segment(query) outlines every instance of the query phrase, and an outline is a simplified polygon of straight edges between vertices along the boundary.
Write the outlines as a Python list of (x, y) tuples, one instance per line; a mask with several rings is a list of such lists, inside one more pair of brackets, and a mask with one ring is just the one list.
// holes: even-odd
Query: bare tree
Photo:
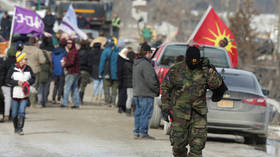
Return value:
[(230, 24), (230, 29), (233, 33), (235, 37), (235, 40), (237, 45), (240, 64), (242, 66), (246, 65), (247, 64), (252, 64), (255, 60), (258, 55), (256, 52), (256, 47), (254, 41), (255, 37), (256, 38), (257, 34), (256, 30), (252, 28), (250, 24), (251, 24), (252, 19), (257, 13), (255, 9), (253, 8), (254, 4), (253, 4), (252, 0), (247, 0), (245, 1), (244, 1), (239, 9), (233, 16), (229, 18)]

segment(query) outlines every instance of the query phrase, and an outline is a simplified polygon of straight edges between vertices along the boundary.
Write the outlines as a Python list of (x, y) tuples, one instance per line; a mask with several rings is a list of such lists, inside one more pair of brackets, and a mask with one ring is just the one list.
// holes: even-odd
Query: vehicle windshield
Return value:
[[(230, 68), (229, 60), (227, 58), (226, 54), (223, 50), (215, 48), (209, 47), (205, 47), (205, 48), (201, 50), (201, 57), (206, 57), (211, 61), (209, 62), (217, 67), (224, 68)], [(177, 56), (185, 56), (185, 53), (188, 47), (186, 46), (188, 45), (168, 45), (165, 49), (163, 55), (160, 60), (159, 64), (163, 66), (171, 66), (175, 64), (175, 60)]]
[(222, 74), (224, 81), (228, 88), (231, 89), (249, 91), (255, 93), (259, 93), (258, 86), (258, 84), (254, 78), (254, 77), (246, 75), (234, 74)]

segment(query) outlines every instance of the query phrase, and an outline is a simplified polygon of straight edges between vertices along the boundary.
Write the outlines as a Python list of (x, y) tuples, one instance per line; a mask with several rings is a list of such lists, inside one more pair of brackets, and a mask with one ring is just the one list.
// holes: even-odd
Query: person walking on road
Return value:
[(76, 109), (80, 107), (80, 99), (78, 89), (78, 82), (80, 75), (80, 64), (79, 60), (80, 56), (75, 46), (75, 44), (74, 40), (67, 40), (67, 44), (66, 49), (67, 53), (68, 53), (66, 58), (61, 62), (62, 66), (66, 68), (67, 70), (67, 74), (65, 78), (64, 93), (63, 101), (62, 102), (61, 107), (67, 107), (69, 103), (69, 96), (71, 90), (72, 92), (72, 97), (74, 102), (74, 106), (70, 107), (73, 109)]
[(46, 59), (46, 61), (45, 63), (40, 65), (39, 80), (39, 87), (38, 100), (42, 107), (46, 107), (47, 101), (48, 103), (48, 98), (50, 83), (51, 76), (52, 72), (51, 61), (50, 56), (48, 51), (44, 50), (43, 49), (43, 53)]
[[(11, 87), (7, 84), (6, 80), (6, 76), (10, 67), (14, 65), (16, 63), (16, 59), (15, 54), (9, 53), (8, 53), (6, 57), (4, 57), (0, 64), (0, 83), (1, 87), (4, 97), (4, 102), (5, 102), (3, 122), (7, 122), (8, 121), (10, 116), (11, 102)], [(9, 49), (11, 49), (10, 47)]]
[[(202, 157), (202, 150), (204, 149), (207, 137), (207, 114), (208, 110), (206, 104), (206, 88), (214, 89), (218, 88), (222, 83), (222, 79), (218, 73), (213, 68), (209, 68), (209, 60), (206, 58), (200, 58), (200, 50), (195, 46), (191, 46), (187, 49), (186, 54), (185, 61), (180, 62), (171, 67), (167, 73), (161, 85), (162, 95), (161, 99), (162, 103), (161, 110), (162, 110), (163, 118), (167, 121), (172, 120), (170, 136), (170, 140), (173, 150), (173, 155), (176, 157)], [(190, 145), (190, 150), (189, 155), (186, 146)]]
[(29, 65), (32, 69), (34, 73), (35, 77), (35, 82), (33, 85), (36, 90), (35, 89), (34, 92), (32, 92), (33, 90), (31, 90), (30, 97), (30, 101), (31, 105), (33, 105), (37, 104), (37, 92), (35, 92), (36, 91), (38, 91), (39, 87), (39, 78), (40, 66), (41, 64), (45, 64), (46, 60), (46, 59), (41, 49), (39, 49), (38, 44), (38, 39), (35, 37), (30, 37), (29, 40), (29, 44), (31, 45), (25, 45), (23, 51), (27, 54), (29, 61), (28, 63)]
[[(104, 79), (104, 86), (105, 104), (108, 105), (110, 108), (112, 105), (116, 106), (116, 100), (118, 84), (117, 71), (117, 67), (118, 55), (120, 51), (120, 49), (116, 46), (115, 45), (117, 44), (113, 38), (110, 38), (107, 40), (106, 47), (102, 53), (101, 56), (100, 60), (98, 76), (103, 79)], [(110, 89), (111, 87), (111, 91), (110, 93)]]
[(25, 119), (25, 112), (28, 99), (29, 92), (29, 88), (35, 81), (35, 76), (30, 66), (27, 65), (28, 57), (27, 59), (27, 54), (19, 50), (16, 54), (16, 63), (14, 66), (10, 67), (6, 77), (6, 81), (9, 86), (11, 86), (12, 90), (12, 116), (15, 132), (16, 133), (20, 135), (24, 135), (23, 130)]
[(133, 99), (134, 103), (136, 106), (136, 108), (134, 116), (134, 136), (137, 140), (137, 138), (144, 139), (155, 139), (155, 138), (149, 135), (148, 132), (150, 117), (151, 119), (153, 111), (154, 103), (154, 97), (158, 96), (160, 91), (159, 82), (150, 59), (152, 57), (152, 53), (151, 48), (147, 43), (143, 43), (141, 47), (140, 51), (138, 55), (138, 58), (134, 60), (133, 69), (133, 82), (132, 80), (133, 86), (133, 94), (134, 98)]
[[(118, 65), (118, 72), (119, 88), (119, 102), (118, 106), (119, 108), (118, 112), (121, 113), (125, 111), (129, 117), (130, 114), (131, 116), (131, 109), (133, 96), (132, 83), (132, 76), (133, 62), (135, 55), (135, 53), (133, 52), (131, 47), (127, 47), (129, 48), (125, 48), (120, 52), (119, 56)], [(125, 93), (122, 96), (120, 93), (123, 93), (121, 92)], [(124, 101), (120, 101), (122, 98), (123, 100)]]
[(52, 76), (54, 81), (54, 85), (52, 97), (52, 103), (54, 104), (59, 103), (57, 104), (61, 104), (61, 97), (63, 97), (63, 92), (64, 84), (65, 80), (64, 67), (62, 67), (61, 62), (65, 61), (62, 59), (65, 58), (67, 55), (67, 51), (66, 53), (65, 47), (67, 43), (67, 41), (63, 39), (59, 43), (59, 47), (53, 50), (51, 54), (52, 62)]
[(92, 69), (91, 70), (91, 74), (93, 81), (93, 96), (95, 102), (99, 103), (103, 96), (104, 99), (103, 79), (98, 78), (98, 72), (100, 60), (101, 55), (102, 51), (101, 48), (101, 44), (100, 42), (96, 42), (95, 44), (94, 42), (92, 49), (89, 54), (89, 58), (91, 59), (90, 65)]
[(84, 40), (82, 40), (80, 44), (81, 46), (81, 47), (79, 51), (80, 59), (80, 76), (78, 84), (79, 86), (79, 94), (82, 105), (83, 103), (84, 93), (87, 85), (91, 82), (91, 77), (90, 75), (91, 71), (91, 67), (90, 62), (92, 62), (92, 58), (90, 58), (89, 54), (90, 52), (89, 45), (88, 41)]

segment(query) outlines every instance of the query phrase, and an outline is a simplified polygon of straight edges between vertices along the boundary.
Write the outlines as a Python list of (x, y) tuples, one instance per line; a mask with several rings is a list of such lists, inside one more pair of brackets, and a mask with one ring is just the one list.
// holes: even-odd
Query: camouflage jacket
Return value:
[(206, 103), (206, 92), (207, 88), (214, 89), (220, 86), (222, 82), (222, 78), (215, 71), (212, 73), (209, 72), (209, 67), (205, 65), (209, 64), (209, 60), (205, 58), (203, 61), (203, 65), (201, 69), (190, 70), (187, 66), (185, 62), (180, 62), (171, 67), (165, 76), (161, 86), (162, 94), (161, 101), (162, 99), (162, 103), (161, 110), (169, 109), (173, 109), (173, 116), (176, 117), (189, 120), (191, 115), (191, 111), (192, 109), (196, 110), (199, 114), (205, 115), (208, 111)]

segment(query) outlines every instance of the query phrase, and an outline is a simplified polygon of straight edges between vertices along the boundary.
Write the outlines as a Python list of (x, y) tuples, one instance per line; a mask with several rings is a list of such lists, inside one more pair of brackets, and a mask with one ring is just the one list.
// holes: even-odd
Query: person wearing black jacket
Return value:
[(43, 22), (45, 26), (45, 32), (47, 32), (51, 34), (54, 34), (53, 28), (55, 23), (56, 19), (54, 15), (52, 15), (50, 10), (48, 10), (47, 13), (43, 19)]
[(94, 101), (99, 102), (102, 98), (102, 96), (104, 96), (103, 84), (103, 80), (98, 77), (98, 73), (100, 58), (101, 54), (103, 50), (101, 48), (101, 43), (99, 42), (95, 42), (97, 43), (94, 43), (92, 48), (89, 54), (89, 57), (91, 61), (90, 63), (91, 71), (91, 76), (93, 80), (93, 89)]
[(11, 20), (7, 12), (5, 12), (2, 17), (1, 22), (1, 33), (3, 37), (7, 40), (9, 40), (10, 31), (11, 27)]
[(119, 88), (119, 98), (118, 105), (119, 109), (118, 112), (121, 113), (124, 111), (126, 112), (128, 116), (131, 115), (131, 107), (133, 95), (132, 84), (132, 76), (133, 62), (135, 55), (135, 54), (132, 50), (132, 48), (128, 47), (129, 48), (125, 48), (120, 52), (119, 57), (118, 64), (118, 68)]
[(89, 43), (85, 40), (84, 40), (80, 42), (81, 46), (81, 47), (79, 51), (80, 57), (80, 76), (78, 84), (79, 84), (79, 94), (81, 102), (83, 105), (83, 100), (85, 88), (86, 88), (87, 84), (89, 84), (91, 80), (90, 78), (91, 68), (89, 63), (91, 62), (91, 58), (89, 56), (89, 49), (88, 47)]
[(124, 86), (126, 89), (127, 94), (126, 107), (126, 112), (129, 117), (131, 115), (131, 111), (133, 98), (133, 86), (132, 82), (133, 66), (133, 62), (136, 56), (135, 52), (131, 49), (129, 49), (127, 54), (127, 58), (130, 59), (124, 63), (124, 80), (125, 84)]
[(125, 70), (124, 65), (127, 60), (129, 60), (126, 55), (127, 55), (128, 50), (129, 49), (125, 48), (124, 49), (123, 48), (119, 54), (118, 59), (117, 69), (117, 73), (119, 81), (118, 92), (118, 103), (117, 105), (119, 109), (118, 110), (119, 113), (125, 112), (126, 110), (126, 106), (125, 108), (127, 98), (127, 94), (124, 80), (125, 76), (124, 72)]
[(4, 106), (4, 115), (2, 120), (0, 120), (0, 121), (5, 122), (9, 120), (11, 105), (11, 87), (6, 83), (5, 78), (7, 74), (10, 67), (16, 63), (16, 57), (8, 53), (7, 57), (5, 57), (1, 58), (0, 65), (0, 85), (2, 90), (0, 91), (3, 93), (3, 97), (4, 101), (2, 101), (2, 94), (1, 97), (0, 95), (1, 99), (0, 103), (3, 104), (1, 103), (6, 104), (2, 106)]

